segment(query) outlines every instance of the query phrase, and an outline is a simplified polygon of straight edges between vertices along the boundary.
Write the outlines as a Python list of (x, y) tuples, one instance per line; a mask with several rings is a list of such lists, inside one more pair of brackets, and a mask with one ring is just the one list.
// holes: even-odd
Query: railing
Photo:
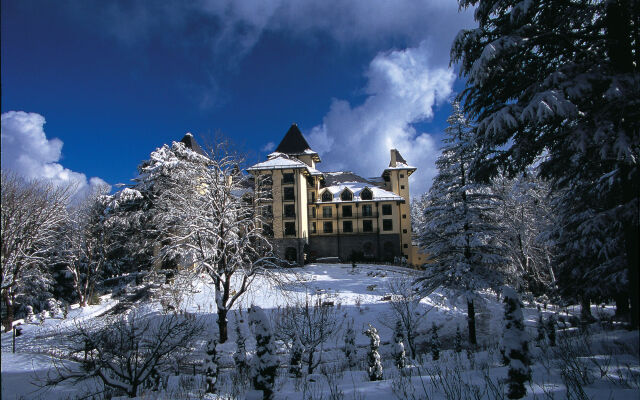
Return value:
[(281, 181), (281, 185), (293, 185), (295, 184), (295, 180), (288, 180), (282, 179)]
[(296, 218), (296, 214), (294, 213), (283, 213), (282, 219), (294, 219)]
[(310, 216), (311, 219), (346, 219), (373, 219), (378, 218), (378, 213), (373, 212), (369, 215), (364, 215), (356, 213), (354, 213), (350, 216), (346, 216), (333, 214), (330, 216), (325, 216), (321, 213), (316, 213), (317, 217), (314, 217)]

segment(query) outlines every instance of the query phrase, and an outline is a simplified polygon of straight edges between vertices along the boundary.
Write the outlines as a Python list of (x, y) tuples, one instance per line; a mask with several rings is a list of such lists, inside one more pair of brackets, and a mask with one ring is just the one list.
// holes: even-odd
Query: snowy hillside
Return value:
[[(265, 312), (272, 328), (279, 366), (274, 387), (275, 399), (373, 399), (414, 398), (419, 399), (506, 398), (503, 380), (508, 375), (499, 350), (502, 335), (504, 307), (494, 293), (482, 293), (477, 307), (478, 349), (471, 349), (466, 344), (466, 300), (446, 291), (438, 291), (427, 298), (416, 301), (410, 283), (417, 272), (399, 267), (373, 265), (313, 264), (302, 269), (296, 268), (256, 278), (248, 292), (229, 316), (229, 342), (217, 346), (215, 358), (218, 370), (216, 391), (224, 398), (242, 398), (253, 396), (247, 375), (241, 376), (236, 364), (238, 332), (245, 335), (247, 358), (254, 357), (256, 343), (248, 323), (247, 307), (258, 304)], [(638, 332), (617, 329), (609, 322), (613, 310), (606, 307), (594, 307), (592, 311), (599, 320), (583, 331), (574, 325), (580, 308), (560, 309), (554, 306), (541, 307), (545, 321), (553, 313), (558, 319), (557, 346), (551, 346), (548, 339), (536, 342), (540, 313), (534, 304), (525, 303), (523, 313), (532, 361), (533, 382), (526, 384), (528, 399), (592, 398), (637, 399), (639, 394), (640, 366), (638, 355)], [(100, 325), (116, 312), (122, 313), (126, 307), (115, 307), (119, 301), (106, 296), (101, 305), (71, 309), (66, 319), (59, 317), (23, 324), (22, 335), (16, 338), (16, 354), (12, 353), (11, 333), (2, 333), (2, 399), (67, 399), (93, 392), (102, 392), (101, 384), (92, 379), (76, 384), (65, 382), (53, 388), (39, 389), (47, 372), (53, 372), (51, 357), (61, 355), (72, 332), (83, 324)], [(173, 307), (203, 324), (204, 330), (187, 357), (161, 379), (156, 391), (146, 390), (142, 398), (217, 398), (212, 394), (205, 395), (205, 360), (208, 340), (214, 337), (216, 310), (213, 289), (206, 278), (191, 285), (181, 284), (180, 298), (174, 297)], [(322, 323), (327, 329), (326, 335), (314, 348), (313, 373), (309, 374), (308, 354), (303, 356), (298, 378), (290, 369), (290, 334), (299, 335), (304, 343), (303, 330), (291, 333), (287, 324), (295, 310), (294, 304), (314, 306), (318, 304), (323, 316)], [(406, 366), (399, 370), (395, 363), (394, 331), (403, 306), (414, 324), (413, 347), (405, 340)], [(366, 364), (370, 340), (364, 333), (369, 324), (376, 328), (380, 338), (380, 353), (383, 369), (383, 380), (370, 382)], [(159, 319), (168, 307), (167, 293), (177, 293), (167, 290), (157, 290), (157, 299), (133, 305), (137, 313)], [(345, 353), (345, 333), (350, 326), (355, 333), (354, 365), (350, 368)], [(461, 344), (455, 339), (458, 327), (462, 333)], [(433, 325), (437, 327), (438, 341), (433, 340)]]

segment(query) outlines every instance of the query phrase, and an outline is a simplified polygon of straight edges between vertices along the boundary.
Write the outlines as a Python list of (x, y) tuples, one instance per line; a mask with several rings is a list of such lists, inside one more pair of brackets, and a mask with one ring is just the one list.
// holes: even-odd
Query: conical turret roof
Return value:
[(278, 146), (275, 151), (286, 154), (302, 154), (311, 150), (309, 145), (303, 136), (297, 125), (298, 124), (293, 123)]

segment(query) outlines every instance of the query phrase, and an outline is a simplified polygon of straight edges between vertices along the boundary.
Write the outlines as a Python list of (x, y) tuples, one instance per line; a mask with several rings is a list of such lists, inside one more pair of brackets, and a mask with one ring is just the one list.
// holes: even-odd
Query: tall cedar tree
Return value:
[(502, 280), (501, 268), (505, 265), (504, 248), (498, 217), (499, 199), (494, 195), (490, 186), (472, 182), (469, 178), (469, 167), (476, 150), (471, 138), (472, 130), (461, 111), (458, 104), (454, 102), (452, 115), (448, 119), (449, 126), (446, 130), (445, 146), (441, 155), (436, 162), (438, 173), (429, 192), (429, 205), (424, 212), (424, 226), (419, 235), (420, 244), (432, 257), (433, 263), (429, 264), (423, 277), (418, 278), (426, 294), (442, 286), (462, 291), (466, 298), (468, 309), (468, 330), (470, 343), (476, 344), (475, 315), (474, 300), (477, 290), (492, 287), (497, 287)]
[(158, 241), (161, 256), (168, 260), (178, 257), (184, 266), (191, 266), (194, 272), (205, 273), (213, 280), (220, 344), (228, 340), (228, 312), (235, 303), (248, 289), (256, 275), (268, 265), (272, 265), (270, 254), (271, 247), (263, 234), (251, 199), (243, 196), (246, 191), (248, 177), (238, 168), (239, 158), (229, 150), (229, 143), (221, 142), (210, 150), (211, 156), (207, 157), (193, 151), (180, 142), (173, 142), (172, 146), (165, 145), (152, 153), (151, 158), (141, 169), (140, 181), (153, 184), (162, 178), (163, 184), (162, 190), (156, 194), (155, 225), (161, 229)]
[(279, 363), (270, 322), (262, 309), (258, 306), (252, 305), (249, 311), (249, 322), (253, 330), (256, 340), (256, 352), (252, 362), (252, 378), (254, 389), (263, 391), (263, 399), (268, 400), (273, 397), (274, 383)]
[[(597, 231), (603, 217), (619, 227), (624, 248), (633, 325), (638, 326), (638, 278), (640, 230), (639, 206), (640, 186), (640, 171), (638, 164), (640, 153), (640, 53), (640, 2), (632, 0), (617, 0), (589, 2), (510, 0), (460, 0), (461, 8), (476, 6), (475, 17), (479, 27), (460, 31), (453, 44), (451, 63), (460, 62), (460, 74), (466, 79), (466, 88), (460, 95), (466, 113), (479, 124), (474, 135), (481, 149), (477, 156), (474, 170), (480, 178), (488, 178), (504, 167), (511, 172), (525, 169), (541, 154), (546, 155), (540, 166), (543, 176), (551, 178), (555, 189), (565, 189), (568, 203), (576, 190), (590, 197), (598, 206), (590, 211), (602, 217), (584, 221), (576, 236)], [(585, 241), (578, 238), (573, 247), (583, 246)]]

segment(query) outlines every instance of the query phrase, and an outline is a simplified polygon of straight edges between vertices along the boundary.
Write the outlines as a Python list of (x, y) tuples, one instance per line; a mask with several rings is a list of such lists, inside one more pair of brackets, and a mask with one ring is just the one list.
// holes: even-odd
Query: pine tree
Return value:
[(542, 345), (545, 340), (546, 336), (546, 328), (545, 323), (543, 319), (542, 313), (540, 313), (539, 316), (537, 326), (537, 335), (536, 340), (539, 345)]
[(555, 315), (551, 314), (548, 318), (545, 325), (546, 331), (546, 333), (549, 339), (549, 342), (550, 346), (556, 346), (556, 320)]
[(440, 341), (438, 335), (438, 328), (434, 322), (432, 326), (432, 334), (430, 344), (432, 356), (432, 358), (434, 361), (439, 359), (440, 353)]
[(354, 368), (357, 363), (357, 349), (355, 343), (355, 331), (353, 328), (353, 319), (347, 326), (344, 339), (345, 341), (345, 346), (344, 351), (347, 364), (350, 368)]
[(380, 355), (378, 351), (380, 344), (380, 339), (376, 328), (372, 327), (369, 323), (369, 328), (363, 332), (370, 338), (370, 348), (367, 354), (367, 360), (368, 366), (367, 371), (371, 381), (383, 380), (383, 370)]
[(206, 392), (209, 393), (216, 393), (216, 385), (218, 378), (218, 373), (217, 346), (217, 339), (212, 339), (207, 342), (206, 357), (204, 366), (207, 385)]
[(503, 291), (505, 307), (505, 315), (504, 320), (505, 324), (503, 332), (502, 352), (505, 363), (508, 367), (508, 397), (511, 399), (518, 399), (524, 397), (526, 394), (525, 382), (531, 379), (530, 359), (528, 345), (528, 339), (524, 327), (524, 322), (521, 303), (516, 292), (511, 288), (505, 287)]
[(247, 359), (246, 348), (246, 337), (245, 333), (243, 329), (244, 325), (244, 320), (242, 317), (242, 312), (243, 311), (239, 310), (238, 317), (235, 322), (236, 340), (236, 351), (234, 355), (234, 362), (238, 373), (241, 377), (245, 377), (247, 375), (249, 368), (249, 364)]
[(458, 325), (456, 329), (455, 342), (455, 348), (454, 348), (456, 353), (461, 353), (462, 349), (462, 337), (459, 325)]
[(298, 378), (302, 376), (302, 360), (303, 356), (304, 348), (298, 336), (296, 336), (292, 344), (290, 354), (290, 360), (289, 373), (294, 377)]
[[(638, 204), (640, 200), (640, 169), (637, 161), (640, 156), (640, 88), (638, 81), (640, 53), (637, 49), (640, 27), (637, 17), (640, 13), (640, 1), (620, 0), (588, 2), (508, 0), (462, 0), (461, 7), (477, 6), (474, 15), (479, 27), (460, 31), (452, 47), (452, 63), (460, 61), (460, 73), (466, 79), (466, 88), (461, 95), (467, 114), (479, 124), (474, 136), (481, 149), (474, 170), (479, 177), (489, 177), (503, 168), (512, 173), (523, 170), (544, 154), (540, 167), (542, 175), (551, 179), (554, 190), (567, 190), (567, 201), (591, 198), (597, 207), (583, 207), (573, 212), (582, 213), (590, 209), (593, 215), (583, 220), (579, 236), (596, 233), (606, 225), (619, 228), (627, 279), (625, 292), (630, 295), (632, 323), (637, 328), (639, 320), (638, 266), (640, 262), (640, 221)], [(620, 252), (607, 253), (608, 241), (586, 240), (576, 237), (575, 242), (564, 248), (580, 249), (580, 254), (594, 249), (606, 258), (620, 256)]]
[(425, 275), (419, 279), (426, 295), (441, 286), (463, 291), (467, 304), (469, 342), (476, 345), (475, 316), (474, 300), (478, 289), (498, 287), (502, 280), (501, 270), (506, 263), (502, 233), (498, 220), (500, 202), (490, 186), (471, 181), (469, 175), (470, 164), (477, 150), (472, 140), (472, 129), (460, 109), (458, 104), (454, 102), (452, 115), (448, 119), (449, 126), (446, 130), (445, 146), (441, 155), (436, 162), (438, 173), (429, 192), (429, 205), (424, 212), (425, 225), (419, 235), (419, 241), (434, 261), (426, 270)]
[(279, 362), (277, 356), (270, 323), (264, 311), (258, 306), (252, 305), (249, 311), (249, 320), (253, 330), (256, 340), (256, 353), (253, 359), (252, 372), (252, 380), (254, 389), (263, 391), (263, 400), (270, 400), (273, 396), (274, 384)]
[(397, 320), (394, 332), (394, 358), (396, 367), (402, 372), (406, 366), (406, 355), (403, 341), (404, 337), (401, 321)]

